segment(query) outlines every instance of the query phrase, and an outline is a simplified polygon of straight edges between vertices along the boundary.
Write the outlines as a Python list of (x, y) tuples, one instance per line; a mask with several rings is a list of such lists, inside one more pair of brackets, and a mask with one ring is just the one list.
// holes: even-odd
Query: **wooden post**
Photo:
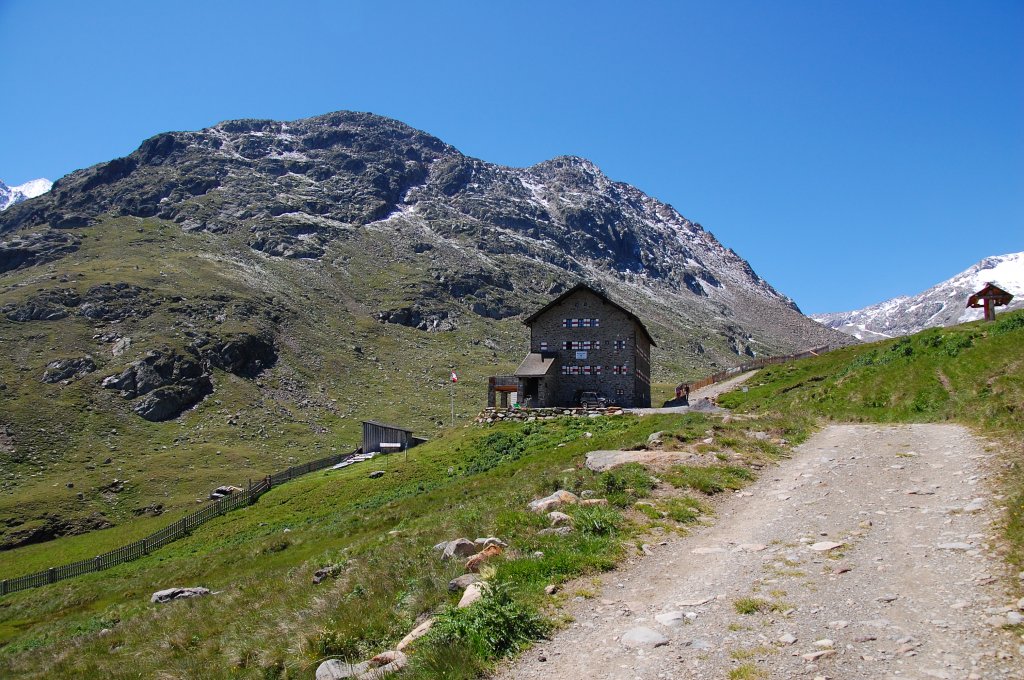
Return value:
[(142, 548), (144, 556), (149, 554), (147, 539), (147, 538), (143, 538), (142, 541)]
[(994, 300), (987, 296), (984, 300), (984, 316), (985, 320), (990, 321), (995, 321)]
[(8, 591), (8, 582), (5, 578), (4, 580), (0, 580), (0, 595), (6, 595)]
[(55, 568), (47, 568), (47, 583), (51, 584), (55, 582)]

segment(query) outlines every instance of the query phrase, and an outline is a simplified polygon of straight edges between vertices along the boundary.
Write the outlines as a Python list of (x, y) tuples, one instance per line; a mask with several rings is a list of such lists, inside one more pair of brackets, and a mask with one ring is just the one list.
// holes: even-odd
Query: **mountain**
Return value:
[(953, 325), (982, 318), (984, 310), (965, 307), (968, 297), (990, 282), (1017, 296), (1008, 308), (998, 308), (997, 312), (1016, 308), (1024, 304), (1024, 252), (987, 257), (961, 273), (914, 296), (902, 296), (855, 311), (811, 315), (814, 320), (865, 341), (912, 334), (929, 327)]
[(340, 112), (298, 121), (235, 120), (198, 131), (157, 134), (129, 155), (64, 176), (47, 193), (0, 213), (0, 345), (8, 358), (0, 370), (0, 548), (99, 527), (133, 516), (184, 507), (213, 487), (245, 480), (359, 441), (360, 419), (388, 420), (423, 432), (449, 424), (449, 370), (458, 368), (457, 415), (467, 419), (486, 403), (486, 376), (514, 371), (528, 343), (522, 318), (577, 282), (586, 281), (639, 315), (659, 344), (652, 358), (652, 379), (670, 384), (758, 356), (853, 340), (810, 320), (707, 230), (628, 184), (612, 181), (588, 160), (563, 156), (526, 168), (510, 168), (467, 157), (450, 145), (399, 122), (366, 113)]
[(29, 198), (33, 198), (43, 194), (50, 190), (53, 183), (46, 179), (35, 179), (20, 185), (11, 187), (0, 180), (0, 212), (15, 204), (23, 201)]

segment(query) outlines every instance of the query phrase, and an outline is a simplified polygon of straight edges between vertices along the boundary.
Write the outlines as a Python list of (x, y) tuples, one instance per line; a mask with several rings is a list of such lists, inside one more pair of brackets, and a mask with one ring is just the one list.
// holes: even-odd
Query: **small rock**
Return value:
[(828, 541), (823, 541), (812, 544), (810, 548), (812, 551), (823, 552), (833, 550), (844, 545), (842, 542)]
[(556, 511), (551, 511), (547, 515), (552, 527), (555, 527), (572, 524), (572, 518), (567, 514)]
[(464, 593), (457, 606), (459, 608), (466, 608), (473, 604), (483, 596), (483, 587), (486, 582), (478, 581), (468, 585)]
[(937, 549), (956, 551), (966, 551), (975, 548), (972, 544), (964, 542), (953, 542), (949, 543), (937, 544)]
[(385, 471), (381, 470), (371, 472), (368, 476), (372, 479), (376, 479), (384, 476), (385, 475)]
[(480, 549), (484, 549), (493, 545), (503, 548), (507, 548), (509, 544), (496, 537), (488, 537), (484, 538), (477, 538), (474, 542)]
[(603, 498), (590, 498), (579, 501), (579, 506), (608, 506), (609, 504), (608, 500)]
[(634, 648), (652, 648), (667, 645), (669, 641), (668, 638), (654, 630), (646, 627), (637, 627), (628, 630), (621, 636), (620, 641), (624, 646)]
[(399, 642), (395, 649), (398, 651), (402, 651), (416, 640), (424, 636), (430, 630), (434, 623), (434, 618), (429, 618), (417, 626)]
[(666, 626), (676, 626), (684, 620), (684, 614), (679, 611), (671, 611), (660, 614), (654, 616), (655, 620), (659, 623)]
[(314, 585), (321, 583), (324, 579), (335, 576), (341, 570), (341, 565), (337, 564), (333, 564), (321, 568), (315, 571), (312, 578), (312, 581)]
[(898, 595), (894, 594), (886, 594), (875, 599), (878, 601), (884, 603), (890, 603), (895, 601), (898, 599)]
[(556, 509), (564, 505), (575, 504), (579, 502), (579, 497), (572, 493), (564, 490), (559, 490), (548, 496), (531, 502), (528, 505), (529, 510), (539, 513), (546, 513)]
[(796, 643), (797, 639), (792, 633), (786, 633), (782, 634), (777, 641), (785, 645), (791, 645)]
[(820, 648), (824, 648), (829, 649), (834, 646), (834, 641), (830, 639), (819, 639), (813, 643), (813, 645)]
[(466, 571), (470, 573), (478, 573), (482, 565), (490, 558), (502, 554), (503, 550), (502, 547), (496, 544), (492, 544), (479, 553), (472, 556), (468, 559), (465, 565)]
[(465, 590), (468, 586), (481, 580), (479, 575), (474, 573), (468, 573), (470, 574), (465, 574), (449, 581), (447, 588), (450, 593), (456, 593)]
[(573, 530), (571, 526), (560, 526), (558, 527), (553, 527), (544, 529), (539, 531), (537, 535), (544, 536), (551, 535), (564, 536), (569, 535)]
[(545, 594), (551, 596), (555, 594), (559, 591), (559, 586), (555, 584), (550, 584), (545, 587)]
[(804, 654), (800, 657), (809, 663), (825, 657), (831, 656), (835, 654), (835, 650), (831, 649), (825, 649), (823, 650)]

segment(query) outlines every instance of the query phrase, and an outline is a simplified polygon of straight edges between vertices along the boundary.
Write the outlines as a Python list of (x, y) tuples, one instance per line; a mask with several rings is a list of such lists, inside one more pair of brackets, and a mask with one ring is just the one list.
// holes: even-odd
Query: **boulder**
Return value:
[(579, 498), (573, 493), (563, 490), (559, 490), (546, 497), (532, 501), (528, 506), (531, 511), (539, 513), (546, 513), (566, 505), (574, 504), (579, 502)]
[(638, 627), (627, 630), (620, 639), (623, 646), (634, 648), (652, 648), (668, 644), (668, 638), (654, 630), (646, 627)]
[(200, 587), (176, 587), (158, 591), (152, 594), (151, 599), (151, 603), (166, 603), (175, 600), (210, 595), (210, 590)]
[(450, 593), (457, 593), (463, 591), (470, 585), (481, 580), (477, 573), (467, 573), (449, 581), (447, 588)]
[(503, 552), (502, 547), (493, 543), (479, 553), (472, 556), (468, 559), (465, 565), (466, 571), (470, 573), (479, 573), (480, 569), (485, 562), (492, 557), (499, 555)]
[(475, 555), (479, 551), (479, 547), (474, 542), (464, 538), (460, 538), (447, 542), (440, 558), (444, 561), (448, 561), (456, 557), (469, 557)]
[(341, 680), (347, 678), (353, 678), (357, 680), (374, 680), (403, 669), (408, 663), (406, 655), (400, 651), (387, 651), (359, 664), (351, 664), (345, 661), (337, 659), (331, 659), (324, 662), (317, 668), (315, 676), (316, 680)]

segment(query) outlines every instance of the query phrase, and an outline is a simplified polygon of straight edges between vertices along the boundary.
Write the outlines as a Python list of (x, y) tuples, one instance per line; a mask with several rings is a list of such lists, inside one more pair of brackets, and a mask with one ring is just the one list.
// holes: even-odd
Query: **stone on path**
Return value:
[(702, 547), (691, 550), (692, 554), (702, 555), (724, 553), (728, 551), (724, 548), (718, 547)]
[(975, 547), (972, 544), (964, 542), (949, 542), (936, 545), (938, 549), (956, 551), (964, 551), (971, 550)]
[(674, 626), (680, 624), (685, 618), (683, 613), (679, 611), (672, 611), (659, 614), (654, 616), (655, 620), (659, 623), (666, 626)]
[(210, 595), (210, 589), (199, 587), (188, 587), (184, 588), (178, 587), (157, 591), (151, 595), (151, 603), (166, 603), (175, 600)]
[(668, 644), (668, 638), (654, 630), (643, 626), (627, 630), (621, 637), (620, 640), (623, 645), (633, 648), (652, 648), (662, 646)]
[(812, 544), (810, 548), (812, 551), (823, 552), (833, 550), (844, 545), (842, 542), (828, 541), (823, 541)]
[(780, 636), (778, 639), (779, 642), (786, 645), (791, 645), (796, 643), (797, 639), (792, 633), (787, 632)]

